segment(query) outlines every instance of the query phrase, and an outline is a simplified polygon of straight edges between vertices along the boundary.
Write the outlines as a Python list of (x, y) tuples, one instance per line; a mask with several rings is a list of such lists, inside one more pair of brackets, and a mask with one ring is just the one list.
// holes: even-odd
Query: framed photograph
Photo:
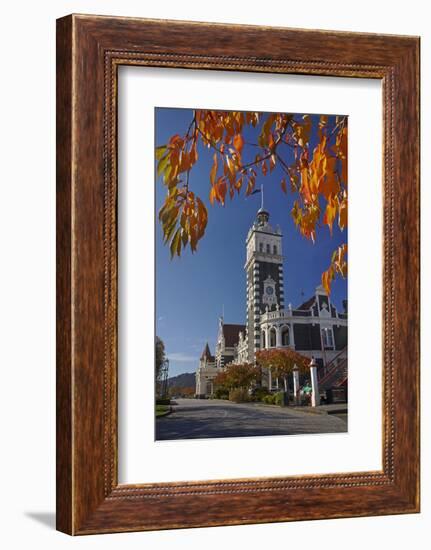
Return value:
[(57, 529), (71, 535), (419, 512), (419, 39), (415, 37), (92, 16), (71, 15), (57, 20)]

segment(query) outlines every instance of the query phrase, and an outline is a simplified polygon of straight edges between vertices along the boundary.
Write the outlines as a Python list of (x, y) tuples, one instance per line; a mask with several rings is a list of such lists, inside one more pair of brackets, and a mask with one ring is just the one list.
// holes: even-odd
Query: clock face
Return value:
[(269, 285), (266, 289), (266, 293), (271, 296), (272, 294), (273, 296), (274, 291), (273, 287), (269, 287)]

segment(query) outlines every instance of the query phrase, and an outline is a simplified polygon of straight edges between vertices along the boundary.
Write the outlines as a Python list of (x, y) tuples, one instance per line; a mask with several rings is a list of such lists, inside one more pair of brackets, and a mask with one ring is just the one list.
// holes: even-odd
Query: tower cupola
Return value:
[(258, 210), (257, 215), (257, 222), (258, 226), (263, 226), (269, 223), (269, 212), (263, 208), (263, 206)]

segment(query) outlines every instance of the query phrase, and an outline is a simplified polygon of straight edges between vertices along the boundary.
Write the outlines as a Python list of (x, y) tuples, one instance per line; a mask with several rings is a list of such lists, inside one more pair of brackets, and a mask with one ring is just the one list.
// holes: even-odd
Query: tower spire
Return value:
[(260, 188), (261, 198), (261, 206), (257, 213), (257, 221), (260, 226), (262, 226), (268, 223), (269, 217), (269, 213), (264, 207), (264, 186), (265, 185), (261, 184), (261, 190)]

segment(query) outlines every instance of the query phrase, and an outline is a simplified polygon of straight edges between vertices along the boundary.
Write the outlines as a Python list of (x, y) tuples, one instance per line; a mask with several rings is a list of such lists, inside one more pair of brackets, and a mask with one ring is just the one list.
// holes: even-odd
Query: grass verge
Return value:
[(156, 405), (156, 411), (155, 409), (156, 417), (164, 416), (170, 412), (170, 406), (168, 405)]

